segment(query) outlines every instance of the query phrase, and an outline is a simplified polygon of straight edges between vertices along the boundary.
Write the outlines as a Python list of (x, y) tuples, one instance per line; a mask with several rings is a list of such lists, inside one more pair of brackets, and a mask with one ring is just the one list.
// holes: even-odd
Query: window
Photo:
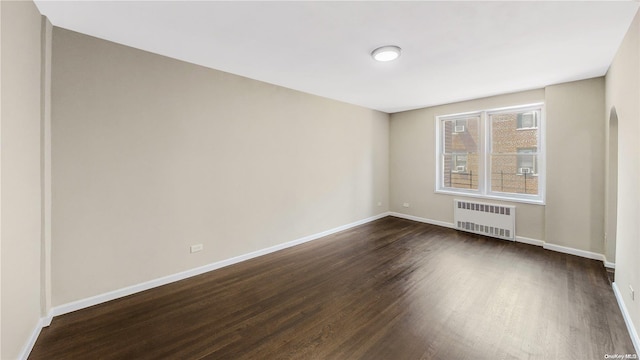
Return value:
[(460, 194), (481, 197), (536, 203), (544, 203), (544, 181), (542, 121), (543, 107), (542, 103), (524, 106), (482, 111), (457, 115), (438, 116), (436, 120), (438, 137), (437, 141), (437, 167), (436, 192)]

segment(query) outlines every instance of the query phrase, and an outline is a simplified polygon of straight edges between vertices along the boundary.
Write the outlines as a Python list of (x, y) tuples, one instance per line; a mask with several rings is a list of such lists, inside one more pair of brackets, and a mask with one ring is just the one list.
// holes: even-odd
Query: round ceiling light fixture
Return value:
[(391, 45), (386, 45), (388, 46), (383, 46), (376, 49), (372, 51), (371, 55), (376, 61), (385, 62), (391, 61), (396, 59), (400, 56), (401, 52), (401, 48), (397, 46)]

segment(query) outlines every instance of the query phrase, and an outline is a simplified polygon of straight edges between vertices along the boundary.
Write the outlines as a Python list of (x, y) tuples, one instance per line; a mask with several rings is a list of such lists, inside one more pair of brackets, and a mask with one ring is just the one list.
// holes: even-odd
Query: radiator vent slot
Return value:
[(510, 240), (515, 240), (515, 206), (511, 206), (491, 204), (458, 200), (454, 200), (454, 222), (456, 229), (483, 235)]

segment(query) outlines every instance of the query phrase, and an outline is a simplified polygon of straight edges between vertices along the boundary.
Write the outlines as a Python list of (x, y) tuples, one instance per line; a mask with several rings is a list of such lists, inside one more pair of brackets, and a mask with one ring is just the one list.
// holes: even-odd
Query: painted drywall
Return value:
[[(2, 204), (2, 180), (1, 182), (2, 174), (2, 168), (1, 151), (0, 154), (0, 356), (2, 356), (2, 291), (2, 248)], [(2, 69), (2, 47), (3, 49), (1, 38), (2, 40), (2, 5), (0, 2), (0, 140), (1, 142), (2, 126)], [(0, 152), (1, 150), (1, 143), (0, 145)]]
[[(453, 223), (453, 199), (465, 197), (435, 193), (435, 116), (539, 102), (544, 101), (546, 105), (546, 132), (547, 186), (546, 205), (514, 203), (517, 208), (516, 231), (518, 236), (590, 252), (603, 253), (604, 201), (604, 141), (602, 115), (604, 107), (604, 80), (599, 78), (551, 86), (544, 89), (503, 95), (399, 113), (391, 115), (390, 130), (390, 200), (391, 211), (447, 223)], [(410, 203), (410, 208), (403, 207), (402, 203)], [(577, 167), (567, 166), (567, 162), (578, 165)], [(491, 200), (495, 203), (509, 203)]]
[(546, 138), (547, 160), (547, 201), (545, 209), (546, 241), (552, 244), (604, 254), (604, 200), (605, 158), (604, 103), (605, 99), (603, 78), (592, 79), (549, 86), (545, 89), (547, 120)]
[[(447, 223), (453, 223), (453, 199), (464, 199), (464, 197), (435, 193), (435, 163), (436, 159), (435, 136), (435, 116), (534, 103), (544, 101), (544, 90), (535, 90), (480, 99), (392, 114), (390, 124), (390, 211)], [(531, 204), (517, 203), (516, 231), (518, 236), (544, 241), (544, 206)], [(403, 203), (410, 203), (408, 208), (402, 207)], [(500, 201), (491, 200), (492, 203), (508, 203)]]
[[(617, 115), (618, 123), (618, 150), (617, 203), (616, 266), (615, 281), (620, 291), (624, 305), (627, 309), (636, 331), (640, 334), (640, 273), (640, 262), (637, 258), (640, 254), (640, 136), (640, 13), (638, 13), (630, 27), (628, 32), (622, 43), (606, 76), (606, 109), (604, 113), (608, 115), (614, 108)], [(629, 287), (631, 285), (635, 291), (635, 300), (632, 300)]]
[[(163, 57), (54, 27), (53, 36), (52, 115), (53, 206), (52, 303), (57, 306), (304, 237), (388, 211), (388, 118), (387, 114), (299, 92)], [(188, 250), (191, 244), (204, 244), (204, 251), (191, 254)]]
[(11, 2), (1, 1), (1, 59), (1, 149), (1, 232), (1, 304), (2, 322), (1, 327), (2, 359), (17, 359), (39, 323), (41, 313), (40, 293), (41, 283), (41, 221), (40, 130), (41, 114), (40, 110), (41, 74), (41, 17), (33, 2)]
[(605, 124), (605, 147), (606, 151), (605, 158), (606, 159), (605, 184), (605, 254), (607, 261), (615, 262), (615, 252), (617, 233), (617, 206), (618, 194), (617, 190), (618, 180), (618, 122), (616, 108), (612, 108), (606, 113)]
[(52, 308), (51, 299), (51, 250), (52, 246), (51, 223), (51, 170), (52, 166), (51, 155), (51, 90), (52, 54), (52, 35), (53, 27), (51, 23), (44, 15), (42, 18), (42, 48), (41, 77), (42, 81), (41, 102), (41, 144), (42, 198), (41, 202), (42, 210), (41, 223), (42, 229), (41, 256), (42, 260), (41, 265), (42, 284), (41, 305), (43, 315), (48, 316)]

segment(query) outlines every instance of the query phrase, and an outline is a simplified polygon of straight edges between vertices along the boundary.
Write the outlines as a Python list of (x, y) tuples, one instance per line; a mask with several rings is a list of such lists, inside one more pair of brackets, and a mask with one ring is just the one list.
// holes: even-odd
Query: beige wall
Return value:
[[(2, 184), (1, 180), (2, 176), (1, 145), (0, 142), (0, 358), (2, 355), (2, 289), (2, 223)], [(3, 48), (1, 39), (2, 37), (2, 3), (0, 3), (0, 140), (1, 142), (2, 130), (2, 69), (2, 48)]]
[(42, 313), (48, 316), (52, 308), (51, 301), (51, 250), (52, 246), (51, 231), (51, 169), (52, 165), (51, 160), (51, 94), (52, 50), (52, 33), (53, 27), (51, 23), (47, 18), (42, 16), (42, 61), (41, 65), (42, 77), (41, 106), (41, 134), (41, 154), (42, 158), (41, 162), (42, 180), (42, 217), (41, 256), (42, 260), (41, 264), (42, 286), (41, 303)]
[(617, 178), (618, 174), (618, 122), (616, 110), (610, 107), (606, 113), (605, 126), (605, 154), (606, 165), (605, 178), (605, 253), (607, 260), (615, 263), (615, 252), (617, 233), (617, 188), (618, 182)]
[[(453, 223), (453, 199), (465, 197), (435, 193), (435, 116), (533, 103), (544, 101), (545, 94), (543, 90), (530, 91), (486, 98), (439, 106), (392, 114), (390, 125), (390, 207), (391, 211), (447, 223)], [(517, 203), (517, 212), (516, 227), (518, 236), (540, 240), (544, 240), (544, 207), (540, 205)], [(405, 202), (410, 204), (409, 209), (402, 206)], [(506, 203), (499, 201), (491, 200), (492, 203)]]
[(546, 241), (553, 244), (604, 254), (604, 175), (605, 171), (604, 100), (604, 78), (586, 80), (550, 86), (545, 89), (547, 120), (547, 188), (545, 213)]
[(1, 1), (1, 75), (2, 79), (1, 102), (1, 215), (1, 310), (2, 322), (1, 327), (2, 359), (12, 359), (17, 358), (37, 326), (41, 315), (40, 293), (41, 283), (40, 253), (41, 233), (40, 133), (41, 49), (41, 17), (33, 2), (11, 2)]
[[(577, 249), (599, 253), (603, 253), (604, 161), (604, 141), (602, 115), (604, 107), (604, 85), (602, 78), (549, 86), (544, 89), (491, 97), (400, 113), (391, 115), (390, 132), (390, 207), (392, 211), (446, 223), (453, 223), (453, 199), (465, 197), (435, 193), (435, 116), (545, 101), (546, 107), (547, 191), (546, 206), (520, 203), (514, 203), (517, 208), (516, 231), (519, 236)], [(411, 205), (408, 209), (401, 205), (406, 202)], [(576, 172), (573, 164), (581, 170)]]
[[(53, 42), (52, 138), (53, 154), (53, 305), (60, 305), (268, 247), (360, 220), (388, 210), (388, 115), (159, 56), (54, 27)], [(190, 244), (205, 244), (202, 253), (189, 254)]]
[[(617, 180), (618, 194), (617, 205), (616, 268), (615, 281), (620, 290), (623, 301), (635, 326), (636, 332), (640, 333), (640, 262), (637, 258), (640, 254), (640, 99), (640, 12), (635, 18), (606, 76), (606, 110), (602, 113), (608, 116), (612, 108), (616, 110), (618, 121), (618, 173)], [(635, 300), (631, 299), (629, 285), (635, 289)]]

